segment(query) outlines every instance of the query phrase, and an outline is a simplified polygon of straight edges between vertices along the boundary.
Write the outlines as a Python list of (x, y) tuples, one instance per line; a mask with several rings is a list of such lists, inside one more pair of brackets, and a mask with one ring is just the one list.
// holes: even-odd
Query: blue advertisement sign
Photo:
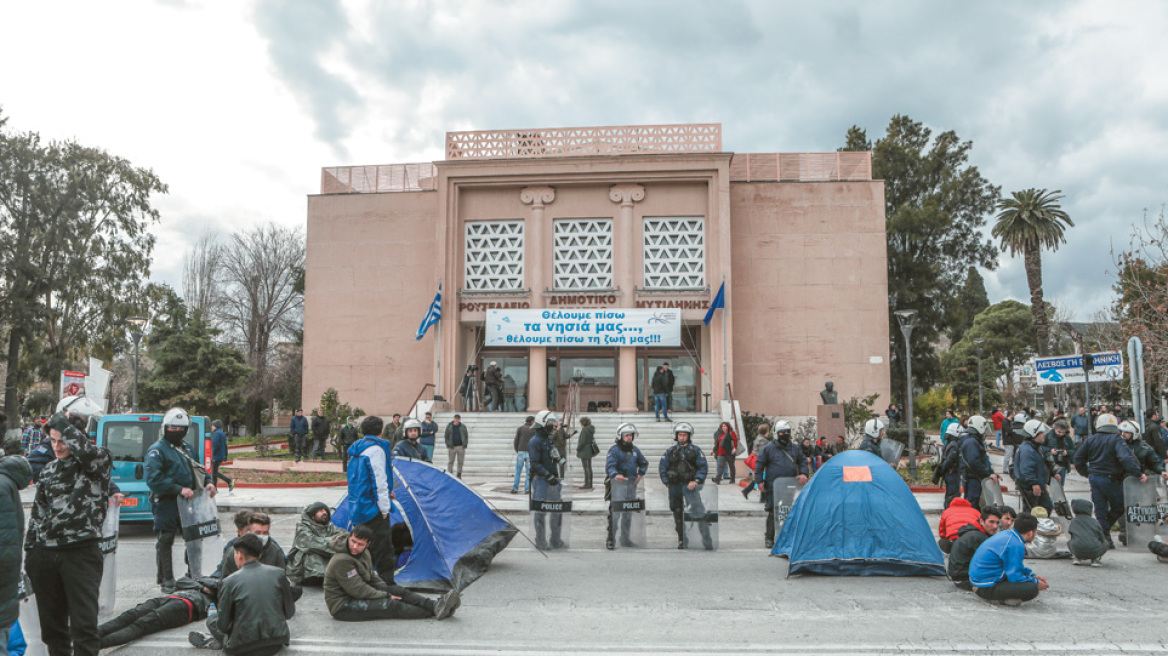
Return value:
[[(1045, 358), (1036, 358), (1035, 362), (1038, 384), (1042, 386), (1047, 385), (1082, 384), (1088, 379), (1083, 369), (1083, 357), (1079, 355)], [(1093, 353), (1094, 368), (1090, 374), (1091, 381), (1118, 381), (1124, 377), (1124, 366), (1122, 354), (1118, 352)]]

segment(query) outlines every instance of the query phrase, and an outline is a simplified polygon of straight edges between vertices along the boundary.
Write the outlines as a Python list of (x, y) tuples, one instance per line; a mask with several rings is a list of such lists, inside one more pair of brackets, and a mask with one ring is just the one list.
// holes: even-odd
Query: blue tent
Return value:
[[(391, 523), (405, 522), (410, 528), (414, 545), (408, 561), (394, 573), (395, 582), (413, 589), (440, 592), (454, 587), (461, 590), (484, 574), (494, 557), (508, 545), (518, 531), (515, 526), (495, 513), (479, 495), (460, 481), (427, 462), (395, 457), (392, 462), (395, 481)], [(338, 504), (332, 518), (334, 524), (347, 530), (351, 528), (347, 495)]]
[(868, 452), (850, 450), (829, 459), (812, 478), (794, 504), (772, 550), (772, 555), (788, 557), (789, 561), (788, 575), (806, 573), (842, 576), (945, 576), (943, 555), (934, 541), (929, 525), (914, 496), (900, 475), (882, 459)]

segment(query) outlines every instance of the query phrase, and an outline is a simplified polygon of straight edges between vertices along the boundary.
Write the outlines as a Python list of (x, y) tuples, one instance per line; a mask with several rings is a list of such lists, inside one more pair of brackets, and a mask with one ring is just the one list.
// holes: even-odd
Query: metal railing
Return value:
[(564, 156), (681, 153), (713, 153), (722, 151), (722, 134), (721, 123), (707, 124), (692, 124), (498, 130), (447, 132), (446, 137), (446, 160), (560, 157)]
[(735, 182), (780, 181), (863, 181), (872, 179), (871, 153), (867, 151), (841, 151), (825, 153), (743, 153), (733, 155), (730, 165), (730, 179)]
[(383, 193), (436, 190), (437, 169), (433, 162), (360, 166), (327, 167), (322, 169), (321, 194), (368, 193)]

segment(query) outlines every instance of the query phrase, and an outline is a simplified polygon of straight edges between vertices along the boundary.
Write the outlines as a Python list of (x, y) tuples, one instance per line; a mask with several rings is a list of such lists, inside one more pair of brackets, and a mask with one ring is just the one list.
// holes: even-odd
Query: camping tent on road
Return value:
[[(414, 545), (408, 561), (394, 573), (395, 582), (415, 590), (440, 592), (454, 587), (461, 590), (484, 574), (495, 556), (506, 547), (518, 532), (515, 526), (494, 512), (480, 496), (460, 481), (428, 463), (404, 458), (392, 458), (392, 464), (395, 481), (392, 523), (405, 522), (410, 528)], [(333, 523), (346, 530), (350, 529), (347, 496), (342, 498), (333, 517)]]
[(917, 501), (900, 475), (882, 459), (864, 451), (850, 450), (831, 458), (810, 480), (793, 506), (772, 550), (772, 555), (788, 557), (788, 575), (805, 573), (841, 576), (945, 576), (943, 556), (933, 539), (930, 528)]

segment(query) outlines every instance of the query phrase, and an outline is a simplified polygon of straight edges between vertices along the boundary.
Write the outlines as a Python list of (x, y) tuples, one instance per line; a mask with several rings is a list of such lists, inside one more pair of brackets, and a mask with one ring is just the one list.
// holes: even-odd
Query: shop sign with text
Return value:
[(674, 346), (681, 346), (681, 311), (675, 308), (651, 309), (548, 309), (486, 310), (486, 346), (551, 346), (555, 347)]

